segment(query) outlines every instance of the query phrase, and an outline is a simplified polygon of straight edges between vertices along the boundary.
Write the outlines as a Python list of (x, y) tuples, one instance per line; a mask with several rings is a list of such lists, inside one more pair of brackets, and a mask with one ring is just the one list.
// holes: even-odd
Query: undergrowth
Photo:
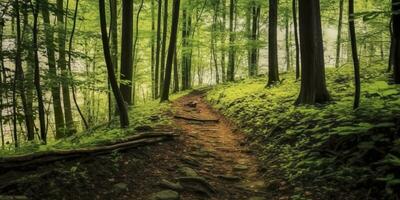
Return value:
[(218, 86), (209, 92), (207, 98), (213, 105), (234, 122), (247, 134), (250, 141), (260, 149), (260, 159), (263, 163), (269, 182), (284, 180), (291, 184), (292, 199), (399, 199), (400, 183), (400, 139), (399, 135), (400, 119), (400, 87), (387, 84), (387, 75), (382, 66), (364, 68), (362, 72), (362, 96), (360, 109), (352, 110), (354, 89), (353, 80), (353, 71), (349, 65), (343, 68), (327, 70), (327, 82), (333, 101), (325, 105), (309, 106), (295, 106), (294, 103), (298, 95), (300, 82), (296, 82), (293, 73), (284, 74), (282, 83), (271, 88), (265, 88), (266, 79), (262, 78), (242, 81)]
[[(75, 149), (97, 146), (130, 136), (137, 134), (136, 128), (146, 126), (154, 127), (162, 125), (169, 125), (171, 122), (170, 117), (166, 113), (170, 107), (170, 103), (161, 103), (161, 105), (158, 100), (156, 101), (150, 101), (131, 107), (129, 111), (130, 125), (128, 128), (124, 129), (119, 128), (118, 116), (111, 122), (96, 126), (82, 132), (66, 138), (58, 140), (50, 140), (47, 145), (43, 145), (38, 141), (22, 143), (20, 147), (15, 148), (10, 144), (0, 151), (0, 157), (4, 157), (22, 155), (32, 153), (49, 151)], [(172, 96), (171, 100), (178, 98), (183, 95), (187, 94), (187, 92), (182, 92)]]

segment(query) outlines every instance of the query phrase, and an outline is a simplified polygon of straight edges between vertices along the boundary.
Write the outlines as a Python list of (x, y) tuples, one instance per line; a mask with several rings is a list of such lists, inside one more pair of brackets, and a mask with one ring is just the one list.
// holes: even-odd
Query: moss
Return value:
[(399, 144), (394, 141), (399, 141), (400, 90), (398, 86), (388, 85), (386, 75), (382, 66), (366, 68), (362, 71), (362, 96), (360, 109), (352, 110), (353, 100), (353, 76), (351, 67), (347, 66), (340, 69), (327, 69), (327, 82), (328, 88), (334, 100), (326, 105), (306, 106), (295, 107), (294, 102), (298, 96), (300, 82), (294, 81), (294, 73), (282, 74), (284, 80), (281, 84), (271, 88), (265, 88), (266, 79), (262, 78), (249, 80), (218, 86), (210, 92), (207, 97), (208, 101), (236, 123), (260, 148), (260, 158), (270, 173), (278, 174), (277, 179), (283, 178), (290, 182), (294, 189), (294, 197), (301, 197), (306, 190), (313, 190), (316, 197), (325, 197), (336, 196), (338, 190), (344, 192), (348, 191), (355, 196), (365, 193), (371, 190), (376, 198), (381, 198), (395, 195), (396, 190), (400, 184), (394, 186), (389, 184), (400, 182), (400, 172), (393, 173), (394, 167), (383, 163), (389, 154), (400, 158)]

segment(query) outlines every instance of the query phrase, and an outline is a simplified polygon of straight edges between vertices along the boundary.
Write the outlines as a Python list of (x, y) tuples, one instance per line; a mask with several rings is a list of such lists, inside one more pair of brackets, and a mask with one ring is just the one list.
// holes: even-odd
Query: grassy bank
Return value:
[(296, 107), (294, 103), (298, 95), (300, 82), (295, 82), (294, 73), (283, 74), (281, 84), (271, 88), (265, 88), (266, 82), (265, 78), (246, 80), (216, 87), (207, 96), (208, 101), (239, 126), (248, 136), (251, 142), (260, 149), (259, 156), (265, 168), (265, 173), (271, 188), (279, 190), (274, 183), (287, 182), (293, 199), (367, 199), (398, 198), (400, 189), (400, 141), (399, 137), (400, 117), (400, 87), (388, 85), (385, 67), (369, 67), (362, 70), (362, 101), (359, 109), (353, 111), (353, 76), (351, 67), (347, 66), (339, 69), (327, 69), (327, 82), (333, 101), (325, 105)]

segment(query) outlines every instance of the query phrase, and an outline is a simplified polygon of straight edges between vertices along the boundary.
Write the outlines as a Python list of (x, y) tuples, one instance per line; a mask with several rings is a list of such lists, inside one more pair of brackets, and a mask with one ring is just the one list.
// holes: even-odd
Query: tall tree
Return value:
[(110, 50), (107, 29), (106, 17), (105, 4), (104, 0), (99, 0), (100, 23), (101, 27), (101, 31), (103, 47), (104, 56), (106, 64), (109, 82), (110, 82), (118, 108), (120, 117), (120, 122), (121, 128), (125, 128), (129, 126), (129, 121), (127, 108), (121, 92), (118, 86), (118, 85), (115, 74), (114, 67), (112, 62)]
[(132, 105), (132, 91), (133, 59), (133, 0), (122, 0), (122, 26), (121, 49), (121, 72), (120, 76), (121, 82), (120, 84), (121, 92), (125, 101), (128, 105)]
[(159, 93), (160, 75), (160, 63), (161, 41), (161, 26), (162, 4), (162, 0), (158, 0), (158, 5), (157, 24), (156, 45), (156, 49), (155, 62), (156, 62), (155, 67), (155, 89), (154, 87), (155, 93), (155, 98), (157, 98), (159, 97)]
[(34, 51), (34, 83), (36, 91), (36, 93), (38, 101), (38, 111), (39, 115), (40, 131), (40, 136), (42, 141), (46, 144), (47, 142), (46, 124), (45, 117), (45, 110), (44, 105), (43, 94), (41, 86), (39, 62), (38, 43), (38, 22), (39, 6), (39, 2), (37, 2), (41, 0), (36, 0), (35, 8), (32, 7), (34, 19), (32, 33), (33, 31), (33, 40), (32, 44)]
[(251, 24), (251, 39), (252, 43), (250, 53), (250, 61), (249, 65), (250, 69), (249, 72), (250, 77), (253, 77), (257, 75), (258, 71), (258, 46), (257, 42), (258, 38), (259, 22), (260, 14), (260, 5), (258, 5), (258, 2), (254, 1), (251, 10), (252, 15)]
[(151, 76), (152, 94), (152, 98), (155, 99), (155, 85), (157, 84), (155, 81), (155, 21), (154, 0), (151, 0), (151, 28), (152, 32), (151, 39)]
[(221, 53), (221, 66), (222, 82), (226, 82), (226, 61), (225, 63), (226, 57), (226, 52), (225, 48), (226, 40), (226, 0), (222, 0), (221, 10), (222, 14), (222, 19), (220, 27), (221, 35), (221, 44), (222, 48)]
[(393, 51), (392, 57), (393, 55), (393, 61), (392, 59), (393, 65), (394, 81), (396, 84), (400, 84), (400, 0), (392, 0), (392, 23), (393, 35), (392, 39)]
[(319, 0), (315, 0), (311, 1), (299, 1), (300, 42), (301, 50), (301, 87), (299, 96), (295, 104), (310, 104), (323, 103), (330, 100), (330, 96), (326, 87), (325, 73), (324, 54), (321, 23), (320, 8), (320, 4)]
[(163, 32), (162, 37), (161, 52), (161, 56), (160, 75), (160, 91), (164, 90), (163, 89), (164, 80), (165, 72), (165, 64), (166, 48), (167, 42), (168, 24), (168, 0), (164, 0), (164, 4), (163, 19)]
[(297, 81), (300, 77), (300, 52), (299, 41), (298, 28), (297, 11), (297, 2), (296, 0), (292, 0), (292, 4), (293, 20), (294, 37), (295, 43), (295, 51), (296, 57), (295, 55), (296, 63), (296, 79)]
[(340, 65), (340, 58), (341, 46), (342, 26), (343, 16), (344, 0), (340, 0), (339, 3), (339, 12), (338, 29), (337, 35), (336, 48), (336, 57), (335, 66), (337, 69)]
[(161, 99), (161, 101), (167, 101), (169, 98), (169, 92), (171, 80), (172, 68), (174, 54), (176, 47), (177, 36), (177, 32), (179, 21), (179, 14), (180, 0), (175, 0), (174, 2), (173, 0), (172, 22), (170, 40), (168, 51), (167, 59), (166, 63), (166, 67), (164, 83)]
[(230, 4), (229, 23), (229, 47), (228, 60), (227, 77), (227, 81), (234, 81), (235, 68), (236, 50), (235, 46), (236, 34), (234, 31), (234, 24), (236, 9), (236, 0), (230, 0)]
[(60, 89), (60, 85), (58, 79), (56, 65), (55, 51), (54, 42), (53, 29), (50, 20), (49, 5), (48, 0), (39, 0), (42, 13), (45, 30), (45, 40), (49, 71), (49, 75), (51, 80), (51, 90), (53, 101), (53, 107), (55, 123), (56, 131), (56, 138), (60, 138), (64, 137), (65, 128), (64, 125), (64, 116), (61, 102)]
[(269, 46), (268, 51), (269, 51), (268, 68), (268, 81), (267, 85), (270, 86), (278, 82), (279, 82), (278, 59), (278, 52), (277, 37), (278, 7), (278, 0), (269, 0), (269, 31), (268, 42)]
[(350, 40), (351, 38), (352, 53), (354, 69), (355, 79), (355, 96), (353, 108), (356, 109), (359, 107), (360, 99), (361, 86), (360, 81), (360, 70), (358, 54), (357, 49), (356, 35), (355, 28), (355, 24), (354, 19), (355, 21), (354, 12), (354, 0), (349, 0), (349, 11), (348, 9), (349, 14), (348, 18), (349, 26)]
[[(117, 74), (117, 78), (119, 73), (118, 56), (119, 51), (118, 50), (118, 11), (117, 9), (118, 5), (118, 1), (116, 0), (111, 0), (109, 1), (110, 5), (110, 33), (111, 39), (110, 37), (111, 43), (111, 54), (115, 72)], [(108, 95), (108, 99), (109, 103), (108, 104), (109, 114), (108, 112), (109, 117), (109, 121), (111, 121), (113, 109), (113, 99), (111, 98), (112, 94), (110, 86), (110, 83), (108, 83), (108, 88), (109, 90)], [(118, 115), (118, 109), (115, 109), (114, 115)]]
[(63, 101), (64, 111), (66, 130), (66, 135), (70, 135), (76, 131), (74, 125), (71, 106), (71, 101), (68, 80), (66, 77), (68, 77), (68, 72), (66, 68), (66, 54), (65, 50), (66, 32), (64, 22), (64, 9), (63, 0), (57, 0), (57, 15), (58, 37), (58, 66), (61, 71), (62, 82), (61, 86), (62, 86)]

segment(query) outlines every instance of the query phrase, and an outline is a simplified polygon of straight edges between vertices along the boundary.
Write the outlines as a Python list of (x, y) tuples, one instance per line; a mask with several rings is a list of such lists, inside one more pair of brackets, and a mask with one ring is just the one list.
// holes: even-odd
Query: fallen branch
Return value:
[(174, 118), (179, 119), (188, 120), (190, 121), (205, 122), (218, 123), (219, 121), (219, 119), (203, 119), (192, 117), (188, 117), (180, 115), (175, 115)]
[(105, 154), (109, 153), (113, 151), (120, 151), (142, 146), (148, 145), (172, 139), (173, 137), (178, 136), (171, 132), (166, 133), (156, 132), (150, 133), (145, 133), (117, 140), (107, 145), (100, 146), (68, 150), (56, 150), (43, 152), (39, 152), (30, 154), (8, 157), (0, 158), (0, 172), (5, 170), (14, 168), (47, 163), (62, 160), (87, 156), (93, 156)]

